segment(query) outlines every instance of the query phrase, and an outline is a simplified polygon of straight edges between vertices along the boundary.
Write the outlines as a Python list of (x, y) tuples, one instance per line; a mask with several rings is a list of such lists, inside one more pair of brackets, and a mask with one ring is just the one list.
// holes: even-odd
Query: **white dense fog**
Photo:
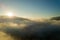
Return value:
[[(37, 21), (37, 20), (30, 20), (28, 21), (28, 20), (25, 20), (25, 21), (24, 20), (22, 22), (18, 24), (18, 23), (15, 22), (8, 22), (8, 23), (7, 22), (4, 22), (4, 23), (2, 22), (2, 23), (0, 23), (0, 40), (49, 40), (50, 39), (50, 40), (54, 40), (54, 39), (60, 39), (60, 34), (59, 33), (60, 33), (60, 20), (50, 20), (50, 19), (44, 19), (45, 20), (42, 19)], [(21, 21), (21, 19), (20, 20)], [(14, 20), (15, 21), (15, 20)], [(58, 36), (59, 35), (59, 36)]]

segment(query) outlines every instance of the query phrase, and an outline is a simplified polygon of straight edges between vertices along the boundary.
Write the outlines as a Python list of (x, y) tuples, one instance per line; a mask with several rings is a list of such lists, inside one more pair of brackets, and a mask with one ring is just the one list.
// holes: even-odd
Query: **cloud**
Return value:
[(13, 38), (5, 33), (1, 31), (0, 32), (0, 40), (13, 40)]
[(8, 35), (9, 35), (15, 40), (60, 40), (60, 24), (59, 26), (60, 22), (60, 21), (47, 20), (45, 20), (41, 22), (41, 21), (36, 22), (38, 21), (31, 22), (33, 23), (27, 24), (27, 25), (22, 28), (24, 29), (18, 28), (16, 28), (12, 27), (14, 28), (10, 27), (7, 27), (2, 29), (2, 31)]
[[(8, 37), (6, 38), (11, 37), (10, 38), (10, 40), (14, 39), (12, 40), (58, 40), (59, 39), (60, 40), (60, 21), (56, 20), (44, 19), (43, 18), (36, 20), (32, 20), (20, 18), (16, 18), (11, 22), (10, 23), (11, 19), (10, 18), (8, 22), (4, 21), (3, 23), (3, 20), (1, 24), (0, 22), (1, 29), (0, 27), (0, 31), (3, 32), (0, 34), (4, 34)], [(7, 20), (8, 20), (8, 19), (7, 18)], [(59, 35), (59, 36), (58, 37), (58, 35)], [(3, 39), (2, 38), (2, 40), (3, 40)], [(7, 39), (6, 39), (6, 40), (7, 40)], [(9, 40), (9, 39), (8, 39), (8, 40)]]

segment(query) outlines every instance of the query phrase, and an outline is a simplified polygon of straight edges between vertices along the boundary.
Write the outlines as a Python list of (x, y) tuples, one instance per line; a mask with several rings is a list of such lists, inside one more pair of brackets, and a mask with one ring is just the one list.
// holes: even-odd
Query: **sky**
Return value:
[(2, 14), (6, 13), (6, 11), (15, 13), (16, 16), (28, 18), (47, 18), (55, 16), (60, 16), (60, 0), (0, 0), (0, 15), (4, 15)]

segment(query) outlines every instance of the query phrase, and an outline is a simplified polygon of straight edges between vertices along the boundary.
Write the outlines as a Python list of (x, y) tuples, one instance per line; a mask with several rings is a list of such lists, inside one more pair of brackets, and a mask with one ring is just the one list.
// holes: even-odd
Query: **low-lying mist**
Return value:
[[(0, 27), (0, 40), (60, 40), (60, 20), (58, 21), (58, 20), (50, 20), (50, 19), (45, 19), (45, 20), (33, 20), (31, 23), (30, 22), (26, 24), (23, 24), (23, 23), (18, 25), (18, 24), (15, 23), (11, 24), (11, 25), (9, 24), (9, 25), (8, 24), (5, 24), (5, 25), (2, 24), (0, 25), (1, 27)], [(2, 27), (2, 26), (4, 26)], [(10, 26), (9, 25), (10, 25)]]

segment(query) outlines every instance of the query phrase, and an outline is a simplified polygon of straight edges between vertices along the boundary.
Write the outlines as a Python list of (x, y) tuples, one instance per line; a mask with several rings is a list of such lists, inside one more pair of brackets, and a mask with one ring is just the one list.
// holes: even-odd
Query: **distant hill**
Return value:
[(13, 18), (9, 18), (8, 16), (0, 16), (0, 23), (9, 23), (10, 22), (19, 24), (22, 23), (29, 23), (33, 21), (30, 20), (25, 18), (19, 17), (14, 16)]
[(52, 17), (51, 20), (60, 20), (60, 16), (56, 17)]

